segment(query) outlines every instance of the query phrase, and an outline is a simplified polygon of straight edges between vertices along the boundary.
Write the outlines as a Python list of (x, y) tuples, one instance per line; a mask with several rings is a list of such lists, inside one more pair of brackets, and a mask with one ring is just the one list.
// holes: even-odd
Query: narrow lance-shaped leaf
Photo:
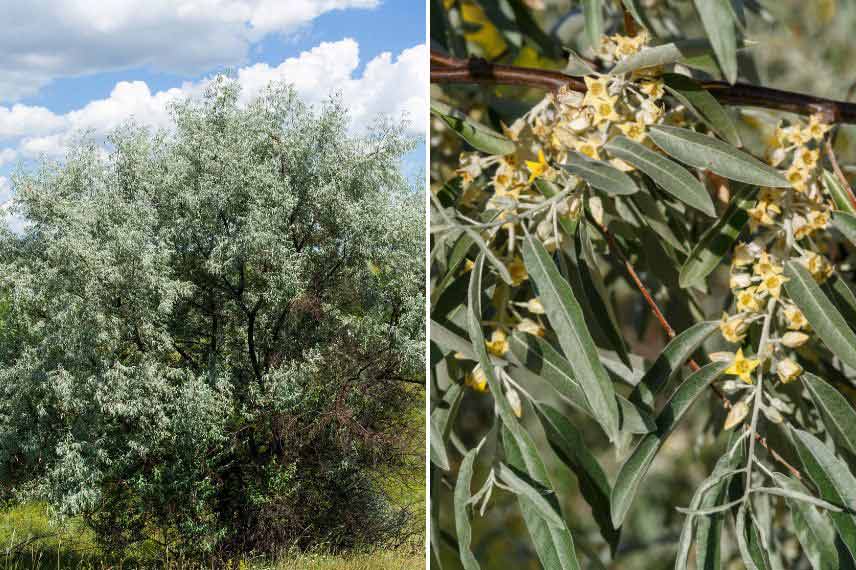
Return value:
[[(583, 390), (574, 378), (570, 363), (547, 341), (539, 337), (519, 332), (515, 332), (508, 340), (511, 353), (521, 365), (513, 367), (509, 370), (510, 376), (521, 383), (527, 383), (530, 376), (534, 376), (550, 385), (561, 397), (587, 415), (594, 418)], [(654, 429), (653, 419), (647, 413), (640, 410), (620, 394), (616, 394), (620, 417), (620, 429), (629, 433), (640, 434), (648, 433)]]
[(726, 178), (754, 185), (773, 187), (789, 187), (790, 183), (782, 173), (745, 152), (715, 138), (683, 128), (664, 125), (657, 125), (651, 128), (649, 135), (656, 145), (669, 155), (684, 163), (694, 167), (706, 169)]
[[(579, 570), (580, 566), (576, 556), (574, 541), (566, 525), (559, 527), (549, 524), (540, 514), (536, 508), (526, 496), (518, 494), (517, 496), (525, 524), (529, 532), (539, 559), (543, 567), (552, 570)], [(523, 469), (523, 459), (515, 438), (511, 437), (507, 429), (503, 427), (503, 435), (502, 440), (508, 465), (519, 469)], [(558, 502), (556, 496), (545, 497), (558, 510)], [(546, 472), (540, 476), (530, 473), (533, 478), (542, 482), (546, 481)]]
[(620, 469), (613, 488), (611, 514), (614, 526), (618, 527), (623, 523), (638, 489), (657, 453), (674, 428), (698, 397), (707, 389), (710, 384), (720, 376), (730, 364), (722, 362), (715, 362), (705, 366), (688, 377), (665, 405), (656, 420), (657, 430), (643, 437), (623, 464)]
[(567, 155), (566, 160), (562, 167), (583, 179), (592, 187), (612, 195), (627, 195), (637, 193), (639, 189), (633, 179), (627, 174), (602, 161), (592, 160), (581, 154), (572, 152)]
[(505, 155), (513, 153), (516, 147), (514, 142), (496, 131), (469, 118), (461, 112), (444, 103), (432, 99), (430, 105), (432, 113), (440, 118), (455, 132), (475, 149), (493, 155)]
[(641, 144), (620, 135), (611, 140), (604, 148), (611, 154), (635, 166), (653, 179), (656, 184), (676, 198), (710, 216), (715, 216), (715, 209), (712, 201), (704, 185), (684, 168), (673, 161), (650, 149)]
[(833, 214), (833, 226), (837, 229), (854, 245), (856, 245), (856, 215), (841, 211), (835, 211)]
[(806, 268), (794, 261), (786, 263), (785, 274), (789, 280), (785, 284), (785, 288), (789, 296), (800, 309), (814, 330), (829, 349), (846, 364), (852, 368), (856, 368), (856, 335), (817, 284)]
[(611, 441), (615, 441), (619, 428), (618, 409), (612, 384), (599, 359), (596, 347), (586, 327), (581, 308), (576, 300), (570, 287), (560, 274), (555, 264), (543, 245), (528, 234), (523, 245), (523, 259), (531, 280), (535, 283), (548, 319), (557, 334), (561, 347), (572, 367), (575, 378), (582, 386), (591, 410)]
[(609, 514), (611, 487), (604, 471), (583, 440), (579, 431), (561, 412), (547, 405), (539, 405), (536, 409), (550, 445), (559, 457), (577, 476), (581, 493), (592, 509), (593, 515), (600, 529), (602, 535), (614, 552), (617, 547), (620, 533), (612, 524)]
[(712, 130), (718, 133), (728, 142), (738, 147), (742, 145), (736, 126), (727, 112), (713, 96), (694, 79), (677, 73), (668, 73), (663, 75), (664, 85), (667, 91), (671, 94), (681, 103), (692, 111)]
[(540, 486), (532, 479), (527, 477), (504, 464), (499, 464), (496, 469), (497, 476), (499, 480), (517, 494), (527, 498), (547, 523), (558, 528), (564, 527), (564, 521), (555, 509), (545, 497), (545, 493), (553, 491)]
[(602, 0), (582, 0), (582, 4), (585, 21), (585, 28), (588, 40), (593, 49), (597, 49), (603, 32), (603, 13)]
[(431, 414), (430, 427), (430, 449), (431, 459), (434, 463), (445, 471), (449, 471), (449, 462), (446, 447), (457, 413), (463, 394), (463, 387), (459, 384), (453, 382), (443, 396), (443, 400)]
[(692, 38), (659, 45), (646, 48), (637, 53), (630, 56), (617, 63), (609, 72), (610, 75), (622, 74), (644, 68), (670, 64), (709, 53), (713, 50), (711, 44), (707, 39), (699, 38)]
[(747, 570), (771, 570), (769, 559), (765, 548), (761, 540), (760, 534), (755, 521), (750, 512), (746, 507), (747, 503), (744, 502), (740, 507), (736, 515), (736, 532), (739, 552)]
[(803, 382), (811, 394), (813, 400), (823, 414), (826, 426), (840, 444), (846, 447), (852, 453), (856, 456), (856, 434), (854, 430), (856, 426), (856, 411), (843, 395), (830, 384), (821, 378), (805, 371), (802, 376)]
[(744, 186), (736, 191), (727, 209), (715, 224), (706, 231), (687, 258), (680, 270), (679, 279), (681, 288), (686, 288), (702, 284), (707, 276), (717, 267), (724, 256), (729, 250), (747, 222), (749, 217), (747, 210), (751, 207), (752, 201), (749, 197), (752, 192), (752, 188)]
[[(814, 570), (840, 570), (838, 553), (835, 543), (835, 530), (829, 518), (812, 505), (802, 501), (786, 498), (786, 502), (791, 514), (792, 525), (804, 552)], [(807, 489), (797, 481), (779, 473), (774, 473), (776, 482), (785, 489), (799, 493), (807, 493)]]
[(737, 78), (738, 67), (737, 62), (737, 38), (733, 12), (729, 0), (695, 0), (694, 4), (713, 47), (717, 60), (724, 75), (729, 83), (734, 84)]
[(456, 530), (458, 540), (460, 560), (465, 570), (480, 570), (480, 565), (471, 550), (472, 536), (472, 530), (468, 510), (468, 502), (470, 498), (472, 480), (475, 460), (479, 450), (478, 448), (473, 448), (465, 456), (459, 470), (454, 492), (454, 506)]
[(856, 215), (856, 205), (851, 198), (850, 192), (832, 172), (824, 169), (822, 177), (827, 190), (831, 195), (836, 205), (836, 209), (843, 212)]
[(692, 326), (672, 339), (664, 349), (643, 377), (630, 396), (631, 403), (640, 404), (651, 406), (655, 398), (668, 384), (690, 357), (698, 348), (718, 327), (718, 321), (705, 321)]
[[(695, 537), (696, 548), (695, 553), (697, 570), (720, 570), (721, 554), (721, 538), (725, 513), (719, 513), (714, 515), (697, 517)], [(741, 436), (736, 429), (728, 440), (727, 449), (731, 455), (725, 454), (718, 460), (712, 476), (720, 476), (724, 473), (737, 468), (745, 463), (745, 445), (741, 442), (734, 448), (735, 443)], [(699, 509), (711, 508), (722, 503), (726, 499), (729, 485), (733, 476), (728, 476), (721, 479), (702, 499), (699, 504)]]
[(803, 472), (809, 476), (815, 485), (821, 498), (844, 509), (840, 512), (830, 512), (829, 515), (844, 544), (849, 550), (851, 555), (856, 559), (856, 478), (850, 472), (847, 464), (836, 456), (831, 449), (813, 435), (799, 429), (791, 428), (792, 437), (798, 454), (803, 466)]

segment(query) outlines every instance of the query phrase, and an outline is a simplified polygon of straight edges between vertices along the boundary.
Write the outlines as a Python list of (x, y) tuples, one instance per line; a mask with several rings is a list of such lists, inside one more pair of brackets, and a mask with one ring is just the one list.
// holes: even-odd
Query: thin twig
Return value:
[[(564, 86), (575, 91), (586, 92), (586, 86), (582, 80), (556, 71), (492, 63), (480, 58), (459, 59), (431, 50), (431, 83), (477, 83), (517, 85), (556, 91)], [(807, 115), (821, 112), (829, 122), (856, 124), (856, 104), (743, 83), (732, 84), (722, 81), (702, 81), (701, 85), (723, 104), (730, 105), (755, 107)]]

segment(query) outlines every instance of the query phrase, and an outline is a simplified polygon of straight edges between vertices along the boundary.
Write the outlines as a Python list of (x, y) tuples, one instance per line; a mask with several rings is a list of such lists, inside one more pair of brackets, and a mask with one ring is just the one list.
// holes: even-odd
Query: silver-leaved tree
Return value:
[(401, 158), (415, 143), (401, 127), (383, 122), (363, 136), (350, 129), (344, 103), (334, 99), (316, 109), (303, 104), (289, 87), (275, 85), (244, 105), (234, 81), (220, 78), (199, 99), (182, 102), (173, 108), (174, 125), (161, 133), (126, 125), (103, 146), (82, 141), (64, 160), (16, 177), (15, 209), (27, 221), (21, 234), (5, 232), (0, 240), (0, 286), (4, 298), (0, 350), (0, 474), (4, 494), (47, 501), (61, 515), (80, 515), (109, 549), (121, 550), (144, 539), (186, 554), (262, 551), (322, 543), (335, 548), (380, 542), (399, 535), (411, 521), (386, 500), (387, 478), (404, 469), (422, 443), (409, 437), (421, 429), (413, 419), (422, 402), (424, 331), (424, 199), (401, 172)]
[[(853, 287), (856, 204), (847, 165), (856, 105), (759, 86), (759, 77), (812, 77), (802, 88), (847, 91), (806, 64), (808, 51), (773, 51), (744, 39), (774, 35), (783, 46), (808, 33), (801, 22), (786, 28), (788, 7), (806, 4), (715, 0), (675, 1), (437, 0), (432, 3), (432, 269), (431, 314), (432, 418), (432, 548), (435, 564), (468, 569), (542, 566), (551, 570), (587, 568), (811, 568), (823, 570), (856, 566), (856, 298)], [(816, 2), (832, 39), (852, 27), (856, 14), (852, 3)], [(830, 46), (816, 28), (810, 43)], [(847, 47), (826, 50), (835, 61)]]

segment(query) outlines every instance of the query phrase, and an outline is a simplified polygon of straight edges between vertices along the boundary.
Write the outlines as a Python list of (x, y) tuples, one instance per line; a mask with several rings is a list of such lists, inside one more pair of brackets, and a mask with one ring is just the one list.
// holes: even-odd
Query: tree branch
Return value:
[[(584, 93), (587, 88), (581, 79), (556, 71), (490, 63), (482, 58), (459, 59), (440, 54), (431, 50), (431, 83), (464, 84), (480, 83), (491, 84), (518, 85), (555, 91), (563, 87)], [(800, 114), (822, 113), (829, 122), (856, 124), (856, 104), (764, 87), (740, 83), (732, 85), (722, 81), (702, 81), (701, 85), (713, 95), (719, 102), (727, 105), (755, 107)]]

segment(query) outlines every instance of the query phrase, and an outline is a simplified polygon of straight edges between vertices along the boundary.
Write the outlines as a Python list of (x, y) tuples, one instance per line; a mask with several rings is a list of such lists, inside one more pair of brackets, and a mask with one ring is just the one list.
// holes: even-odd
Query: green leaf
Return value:
[(663, 74), (665, 88), (681, 103), (692, 111), (712, 130), (718, 133), (728, 142), (735, 146), (742, 146), (742, 142), (739, 136), (736, 126), (730, 116), (714, 97), (695, 80), (684, 75), (673, 73)]
[(705, 321), (692, 326), (673, 338), (663, 350), (630, 395), (630, 403), (651, 407), (656, 397), (668, 384), (680, 370), (691, 356), (698, 348), (719, 326), (718, 321)]
[(611, 154), (635, 166), (652, 178), (657, 185), (678, 199), (710, 216), (715, 216), (715, 209), (712, 201), (704, 185), (695, 178), (684, 168), (658, 153), (642, 145), (623, 136), (619, 136), (611, 140), (604, 148)]
[(516, 148), (515, 143), (506, 137), (490, 128), (471, 119), (461, 112), (444, 103), (432, 99), (430, 104), (432, 113), (440, 118), (464, 140), (477, 150), (493, 155), (506, 155), (514, 153)]
[(620, 61), (609, 72), (610, 76), (627, 73), (640, 69), (662, 65), (672, 64), (685, 59), (692, 58), (712, 52), (712, 45), (707, 39), (699, 38), (693, 38), (646, 48)]
[(459, 470), (454, 492), (454, 506), (455, 520), (459, 549), (460, 560), (465, 570), (480, 570), (480, 565), (471, 550), (472, 532), (468, 510), (468, 502), (470, 498), (472, 480), (475, 460), (479, 450), (478, 448), (473, 448), (465, 455)]
[(832, 196), (838, 210), (850, 214), (856, 214), (856, 206), (852, 201), (850, 192), (832, 172), (825, 170), (823, 172), (823, 180), (828, 191)]
[(596, 50), (599, 45), (600, 40), (603, 33), (603, 11), (602, 0), (582, 0), (582, 5), (584, 14), (586, 35), (592, 48)]
[(714, 362), (702, 368), (688, 377), (684, 383), (678, 388), (659, 414), (656, 420), (657, 427), (656, 431), (643, 437), (620, 468), (612, 491), (611, 510), (613, 525), (618, 528), (623, 522), (629, 510), (633, 500), (655, 456), (672, 431), (698, 397), (722, 374), (729, 364), (724, 362)]
[(500, 463), (496, 468), (496, 474), (499, 480), (516, 494), (526, 498), (548, 524), (560, 529), (566, 526), (564, 521), (553, 505), (544, 496), (554, 491), (541, 485), (537, 481), (507, 465)]
[(446, 265), (446, 273), (433, 289), (431, 293), (432, 298), (432, 302), (436, 302), (442, 293), (456, 277), (456, 270), (465, 259), (468, 253), (472, 248), (474, 241), (472, 237), (469, 233), (463, 232), (456, 240), (448, 257)]
[(449, 471), (450, 467), (446, 447), (463, 394), (463, 387), (459, 384), (453, 382), (443, 396), (442, 402), (437, 406), (431, 414), (430, 429), (430, 451), (431, 461), (445, 471)]
[[(840, 570), (838, 553), (835, 543), (835, 530), (828, 517), (823, 514), (815, 507), (802, 501), (786, 498), (786, 502), (791, 514), (792, 525), (802, 547), (804, 553), (811, 564), (814, 570)], [(793, 492), (808, 493), (807, 489), (797, 481), (780, 473), (774, 473), (775, 480), (780, 486)]]
[(832, 215), (834, 227), (840, 231), (853, 245), (856, 245), (856, 215), (841, 211), (834, 211)]
[(605, 473), (595, 457), (589, 450), (579, 431), (561, 412), (543, 403), (535, 408), (546, 434), (549, 444), (559, 457), (577, 476), (581, 494), (591, 507), (593, 515), (605, 540), (610, 546), (614, 554), (620, 535), (619, 531), (613, 526), (609, 516), (611, 488)]
[(820, 287), (824, 292), (832, 301), (852, 330), (856, 331), (856, 295), (846, 282), (837, 272), (833, 272), (833, 275)]
[(562, 277), (552, 259), (542, 244), (528, 234), (523, 244), (523, 259), (531, 280), (536, 286), (548, 320), (557, 334), (561, 348), (571, 365), (575, 378), (582, 387), (591, 410), (611, 441), (615, 441), (619, 430), (619, 420), (614, 388), (598, 357), (597, 349), (586, 327), (581, 309), (569, 285)]
[[(697, 517), (695, 541), (696, 545), (696, 570), (720, 570), (721, 554), (721, 537), (725, 513), (718, 513), (713, 515)], [(733, 476), (722, 476), (727, 472), (737, 468), (745, 462), (745, 446), (741, 442), (730, 457), (727, 453), (719, 458), (710, 479), (720, 477), (719, 481), (712, 487), (708, 491), (699, 503), (698, 508), (705, 509), (714, 507), (722, 503), (728, 495), (728, 486)], [(728, 439), (727, 450), (731, 450), (741, 434), (735, 430)]]
[(682, 288), (701, 286), (708, 275), (719, 265), (721, 260), (729, 250), (747, 222), (749, 217), (747, 211), (751, 207), (752, 203), (750, 196), (753, 192), (752, 187), (744, 186), (735, 192), (727, 209), (714, 225), (709, 228), (702, 236), (680, 269), (679, 281)]
[(832, 303), (824, 294), (807, 269), (797, 262), (789, 261), (785, 268), (785, 275), (789, 280), (784, 285), (789, 297), (801, 310), (812, 327), (827, 347), (839, 358), (851, 368), (856, 368), (856, 335)]
[(856, 411), (842, 394), (830, 384), (821, 378), (805, 371), (802, 376), (804, 384), (812, 395), (812, 399), (823, 414), (826, 426), (840, 444), (848, 448), (851, 453), (856, 454), (856, 434), (853, 430), (856, 426)]
[[(544, 568), (554, 570), (580, 570), (576, 555), (574, 542), (571, 534), (566, 525), (559, 528), (549, 524), (543, 519), (533, 503), (526, 497), (518, 494), (518, 500), (526, 527), (530, 534), (537, 554)], [(506, 456), (507, 463), (514, 468), (522, 469), (522, 456), (514, 438), (508, 436), (508, 430), (504, 428), (502, 441)], [(547, 498), (558, 511), (558, 501), (554, 495)]]
[(814, 436), (802, 430), (791, 428), (793, 440), (804, 469), (815, 485), (821, 498), (835, 505), (845, 508), (843, 512), (830, 512), (829, 515), (843, 542), (849, 550), (851, 555), (856, 559), (856, 511), (856, 479), (850, 472), (846, 463), (835, 456), (831, 449)]
[(656, 145), (669, 155), (686, 164), (699, 168), (706, 169), (726, 178), (754, 185), (773, 187), (789, 187), (790, 183), (782, 173), (746, 153), (735, 148), (731, 145), (709, 136), (683, 128), (663, 125), (656, 125), (649, 130), (649, 135)]
[[(548, 342), (541, 338), (519, 332), (515, 332), (509, 339), (509, 346), (512, 354), (523, 367), (513, 367), (508, 373), (515, 379), (527, 384), (527, 376), (532, 375), (546, 382), (565, 400), (590, 417), (594, 417), (582, 388), (574, 378), (570, 363)], [(646, 413), (640, 410), (620, 394), (616, 394), (620, 417), (620, 430), (638, 434), (649, 433), (655, 427), (652, 418)]]
[(751, 513), (746, 508), (745, 501), (738, 510), (736, 517), (736, 532), (739, 552), (747, 570), (771, 570), (771, 568), (767, 552), (761, 540), (760, 534)]
[(572, 152), (567, 154), (566, 163), (562, 165), (565, 169), (583, 179), (594, 188), (605, 192), (611, 195), (625, 195), (634, 194), (639, 190), (632, 178), (628, 175), (605, 162), (590, 159), (579, 153)]
[(737, 78), (738, 69), (737, 62), (737, 36), (733, 13), (729, 0), (695, 0), (694, 3), (708, 37), (711, 42), (721, 70), (729, 83), (734, 84)]

